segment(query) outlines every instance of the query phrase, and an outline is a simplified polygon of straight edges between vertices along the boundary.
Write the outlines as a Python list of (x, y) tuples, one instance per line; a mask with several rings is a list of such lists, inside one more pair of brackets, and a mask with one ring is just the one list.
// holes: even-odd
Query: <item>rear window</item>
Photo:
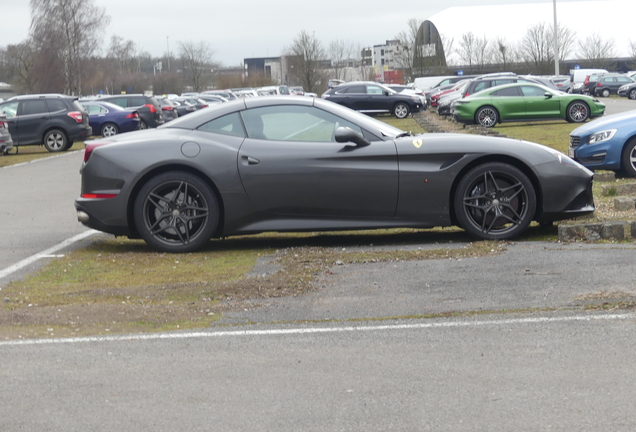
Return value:
[[(63, 100), (57, 99), (48, 99), (47, 101), (49, 110), (50, 112), (54, 112), (63, 111), (67, 109), (67, 107)], [(76, 109), (80, 110), (79, 107)]]

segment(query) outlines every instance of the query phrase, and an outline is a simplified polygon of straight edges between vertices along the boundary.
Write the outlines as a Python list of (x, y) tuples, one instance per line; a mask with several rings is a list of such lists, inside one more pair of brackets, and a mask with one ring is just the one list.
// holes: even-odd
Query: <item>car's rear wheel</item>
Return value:
[(43, 142), (44, 147), (50, 152), (59, 152), (64, 151), (69, 149), (68, 145), (69, 141), (65, 133), (62, 130), (54, 129), (47, 132), (44, 137)]
[(520, 234), (528, 227), (534, 216), (536, 205), (536, 196), (533, 185), (525, 174), (517, 168), (509, 164), (494, 162), (477, 166), (467, 173), (459, 182), (454, 198), (454, 209), (460, 226), (472, 235), (485, 239), (506, 239), (514, 237)]
[(622, 173), (629, 177), (636, 177), (636, 138), (632, 138), (626, 145), (623, 149), (622, 153), (621, 160)]
[(494, 108), (489, 106), (479, 108), (475, 116), (475, 121), (482, 126), (488, 128), (494, 127), (497, 123), (499, 119), (498, 111)]
[(142, 120), (140, 122), (139, 129), (142, 130), (148, 129), (148, 127), (146, 123)]
[(588, 105), (584, 102), (576, 101), (569, 104), (566, 111), (566, 119), (568, 122), (579, 123), (585, 122), (589, 118), (590, 112)]
[(608, 89), (603, 89), (600, 93), (601, 96), (604, 97), (609, 97), (610, 95), (610, 90)]
[(104, 137), (109, 137), (118, 134), (118, 126), (112, 123), (107, 123), (101, 126), (101, 135)]
[(628, 98), (632, 100), (636, 100), (636, 88), (634, 88), (630, 90), (628, 94)]
[(179, 253), (191, 252), (204, 246), (211, 238), (217, 227), (219, 219), (219, 207), (217, 199), (211, 187), (199, 177), (190, 173), (179, 171), (170, 171), (151, 178), (141, 189), (135, 201), (134, 208), (134, 218), (137, 229), (142, 238), (151, 246), (164, 252)]
[(403, 119), (407, 117), (410, 113), (410, 109), (408, 105), (404, 103), (398, 103), (394, 106), (393, 110), (393, 114), (396, 118), (401, 119)]

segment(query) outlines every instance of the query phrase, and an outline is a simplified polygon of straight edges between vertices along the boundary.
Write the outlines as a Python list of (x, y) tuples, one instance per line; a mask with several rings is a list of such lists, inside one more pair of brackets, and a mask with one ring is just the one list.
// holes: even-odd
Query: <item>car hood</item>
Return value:
[(606, 116), (592, 121), (577, 128), (569, 134), (575, 136), (580, 136), (604, 129), (612, 128), (616, 128), (628, 123), (633, 124), (636, 120), (636, 110), (633, 110), (625, 112)]

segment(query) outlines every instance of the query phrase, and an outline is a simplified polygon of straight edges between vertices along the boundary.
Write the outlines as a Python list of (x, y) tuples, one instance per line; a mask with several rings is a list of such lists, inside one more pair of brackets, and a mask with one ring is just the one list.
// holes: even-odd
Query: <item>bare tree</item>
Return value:
[(590, 67), (595, 68), (607, 67), (611, 63), (607, 60), (615, 56), (615, 44), (613, 39), (605, 39), (597, 33), (593, 33), (585, 38), (585, 39), (579, 42), (578, 47), (577, 54), (581, 59), (588, 60)]
[(480, 73), (483, 68), (490, 60), (490, 53), (488, 47), (488, 41), (486, 37), (477, 37), (471, 32), (462, 34), (459, 44), (458, 53), (459, 57), (468, 65), (470, 69), (476, 68)]
[[(544, 23), (539, 23), (529, 28), (522, 40), (520, 46), (520, 52), (525, 61), (531, 65), (534, 69), (533, 73), (539, 74), (544, 73), (549, 73), (552, 69), (552, 65), (554, 61), (554, 35), (553, 26), (548, 26)], [(571, 51), (574, 44), (574, 34), (570, 29), (559, 26), (557, 29), (557, 44), (560, 61), (568, 56)]]
[(350, 61), (355, 59), (358, 50), (354, 43), (354, 42), (346, 40), (334, 40), (329, 44), (328, 53), (331, 61), (331, 65), (334, 72), (333, 78), (345, 81), (349, 79), (347, 75), (347, 69)]
[(179, 42), (181, 60), (183, 69), (184, 83), (191, 86), (195, 92), (204, 90), (211, 76), (211, 64), (213, 53), (208, 43), (203, 40), (198, 43), (188, 42)]
[(30, 0), (31, 12), (31, 34), (40, 49), (56, 52), (62, 61), (65, 81), (64, 92), (69, 94), (78, 95), (82, 93), (82, 64), (95, 53), (101, 42), (102, 29), (110, 22), (104, 10), (94, 5), (94, 0)]
[(424, 46), (417, 44), (417, 38), (419, 29), (422, 23), (422, 21), (413, 18), (408, 20), (406, 30), (399, 33), (395, 38), (398, 42), (398, 49), (394, 55), (394, 60), (397, 66), (404, 71), (405, 80), (409, 82), (413, 81), (415, 75), (420, 76), (423, 74), (422, 67), (423, 62), (420, 60), (424, 58)]
[(114, 59), (117, 63), (120, 72), (129, 74), (135, 72), (135, 55), (136, 47), (134, 42), (130, 40), (126, 41), (119, 36), (113, 35), (111, 38), (110, 46), (108, 52), (107, 57)]
[(29, 93), (33, 93), (37, 91), (37, 84), (40, 79), (40, 75), (37, 70), (37, 61), (38, 57), (34, 42), (28, 38), (26, 41), (15, 45), (9, 45), (6, 50), (5, 59), (5, 63), (6, 73), (19, 92)]
[(325, 82), (325, 78), (322, 67), (326, 57), (326, 53), (320, 42), (315, 36), (309, 34), (303, 30), (295, 37), (291, 46), (287, 51), (290, 58), (290, 65), (294, 68), (296, 77), (307, 92), (318, 93), (326, 87)]
[(493, 62), (497, 64), (502, 71), (507, 70), (512, 64), (516, 62), (518, 58), (516, 50), (514, 46), (509, 44), (504, 37), (498, 37), (495, 41), (491, 49), (491, 58)]

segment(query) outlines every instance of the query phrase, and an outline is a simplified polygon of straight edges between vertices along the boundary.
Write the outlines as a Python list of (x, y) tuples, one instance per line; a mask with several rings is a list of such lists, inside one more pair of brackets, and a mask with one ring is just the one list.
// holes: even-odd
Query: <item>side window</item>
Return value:
[(127, 106), (127, 99), (125, 98), (114, 98), (116, 99), (112, 99), (106, 100), (109, 102), (117, 105), (121, 107), (126, 108)]
[(510, 87), (512, 88), (507, 88), (496, 91), (490, 94), (492, 95), (490, 96), (503, 97), (520, 96), (518, 87)]
[(369, 84), (366, 88), (366, 93), (368, 94), (372, 94), (381, 95), (385, 92), (384, 91), (381, 87), (370, 85)]
[(366, 87), (363, 85), (355, 85), (357, 86), (352, 86), (345, 89), (341, 92), (337, 92), (339, 93), (356, 94), (362, 94), (366, 93)]
[(267, 140), (290, 141), (335, 142), (334, 133), (337, 128), (343, 126), (362, 134), (362, 130), (358, 126), (330, 113), (311, 106), (293, 106), (283, 105), (258, 108), (242, 111), (241, 115), (250, 138)]
[(473, 91), (473, 93), (475, 93), (485, 89), (486, 88), (486, 82), (482, 81), (482, 82), (477, 83)]
[(146, 99), (142, 97), (130, 97), (128, 101), (128, 106), (130, 107), (134, 107), (141, 106), (145, 104), (146, 104)]
[(510, 79), (497, 79), (499, 80), (494, 80), (491, 85), (492, 86), (496, 86), (513, 83), (516, 82)]
[(215, 133), (240, 137), (244, 137), (246, 136), (240, 117), (238, 113), (231, 113), (206, 123), (199, 127), (198, 130)]
[(21, 115), (30, 115), (47, 113), (49, 112), (46, 103), (45, 99), (37, 99), (35, 100), (26, 100), (22, 102)]
[(545, 92), (545, 90), (537, 87), (531, 86), (521, 86), (521, 90), (524, 96), (544, 96)]
[(621, 83), (629, 83), (633, 82), (632, 80), (626, 77), (617, 77), (617, 81)]
[(47, 101), (49, 112), (57, 112), (66, 110), (67, 108), (63, 101), (58, 99), (48, 99)]
[(614, 77), (606, 77), (604, 81), (606, 82), (613, 83), (617, 82), (616, 78)]
[(4, 112), (7, 118), (12, 118), (16, 116), (17, 114), (18, 107), (19, 103), (18, 101), (13, 101), (15, 102), (10, 102), (0, 105), (0, 111)]

